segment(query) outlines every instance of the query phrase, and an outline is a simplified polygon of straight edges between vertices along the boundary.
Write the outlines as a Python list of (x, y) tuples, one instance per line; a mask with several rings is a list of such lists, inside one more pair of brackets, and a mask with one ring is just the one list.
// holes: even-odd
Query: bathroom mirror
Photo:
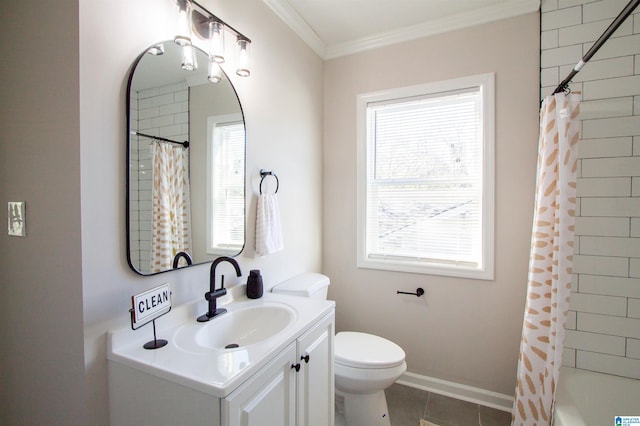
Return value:
[[(174, 259), (179, 267), (208, 262), (219, 256), (235, 256), (243, 250), (245, 236), (245, 129), (243, 113), (236, 91), (225, 73), (214, 63), (209, 65), (208, 55), (194, 45), (186, 49), (168, 40), (153, 46), (143, 52), (132, 65), (127, 92), (127, 259), (132, 269), (141, 275), (150, 275), (174, 269)], [(213, 71), (218, 72), (220, 82), (209, 81)], [(195, 70), (185, 70), (191, 62), (195, 63)]]

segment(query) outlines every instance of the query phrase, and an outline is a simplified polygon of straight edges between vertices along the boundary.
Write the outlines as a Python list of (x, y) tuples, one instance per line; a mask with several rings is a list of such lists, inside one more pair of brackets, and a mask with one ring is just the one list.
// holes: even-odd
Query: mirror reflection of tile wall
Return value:
[[(169, 85), (140, 91), (132, 94), (131, 103), (131, 131), (138, 131), (179, 141), (188, 140), (189, 136), (189, 92), (186, 82)], [(152, 161), (149, 147), (151, 142), (149, 138), (131, 135), (130, 218), (130, 242), (131, 260), (141, 273), (150, 273), (152, 201)]]

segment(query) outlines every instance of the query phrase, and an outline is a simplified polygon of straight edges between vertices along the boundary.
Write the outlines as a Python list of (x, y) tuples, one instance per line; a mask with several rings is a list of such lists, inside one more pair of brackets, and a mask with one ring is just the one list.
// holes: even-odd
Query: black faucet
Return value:
[(205, 294), (205, 298), (208, 302), (208, 312), (197, 318), (197, 322), (205, 322), (220, 314), (227, 312), (227, 310), (223, 308), (216, 308), (216, 299), (223, 296), (228, 292), (224, 287), (224, 275), (221, 276), (222, 283), (220, 289), (215, 290), (215, 272), (218, 264), (225, 261), (231, 263), (235, 268), (238, 278), (242, 275), (240, 268), (236, 260), (229, 257), (224, 256), (216, 259), (213, 262), (210, 269), (210, 291)]

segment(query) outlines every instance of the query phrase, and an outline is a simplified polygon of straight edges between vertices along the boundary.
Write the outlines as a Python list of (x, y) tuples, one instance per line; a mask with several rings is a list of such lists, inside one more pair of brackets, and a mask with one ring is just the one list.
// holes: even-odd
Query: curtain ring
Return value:
[(259, 191), (261, 195), (262, 193), (262, 184), (266, 176), (273, 176), (276, 180), (276, 188), (274, 193), (277, 193), (279, 188), (279, 180), (276, 174), (271, 171), (267, 171), (263, 169), (260, 170), (261, 179), (259, 187)]

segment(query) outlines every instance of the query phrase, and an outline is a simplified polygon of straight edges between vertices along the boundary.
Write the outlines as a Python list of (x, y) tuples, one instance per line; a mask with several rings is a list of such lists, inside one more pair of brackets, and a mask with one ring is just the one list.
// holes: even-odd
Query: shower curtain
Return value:
[(151, 151), (153, 168), (152, 207), (152, 239), (151, 272), (159, 272), (172, 268), (175, 255), (182, 251), (189, 253), (191, 240), (189, 179), (188, 166), (188, 149), (181, 147), (176, 147), (169, 143), (153, 142), (150, 147)]
[(578, 134), (580, 122), (577, 118), (579, 111), (578, 95), (560, 93), (546, 97), (543, 101), (540, 114), (540, 131), (534, 216), (529, 265), (528, 284), (518, 368), (516, 392), (512, 416), (512, 425), (551, 425), (553, 400), (561, 362), (572, 277), (573, 240), (576, 200), (576, 179)]

